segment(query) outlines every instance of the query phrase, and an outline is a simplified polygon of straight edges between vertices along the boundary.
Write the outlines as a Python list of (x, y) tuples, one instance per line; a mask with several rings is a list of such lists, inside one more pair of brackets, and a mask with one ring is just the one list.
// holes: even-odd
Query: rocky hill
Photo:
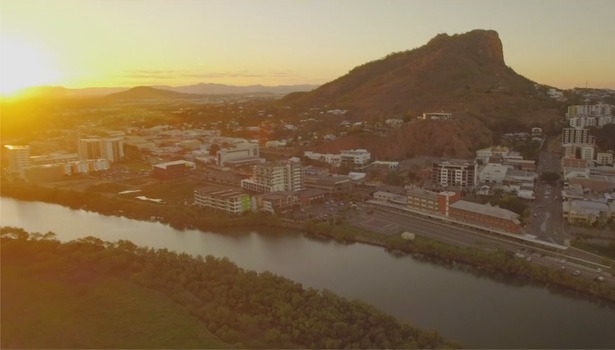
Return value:
[[(285, 96), (280, 102), (299, 110), (313, 108), (348, 110), (344, 118), (356, 121), (370, 121), (387, 118), (401, 118), (412, 119), (426, 112), (451, 112), (454, 118), (465, 121), (440, 121), (436, 123), (409, 123), (392, 138), (383, 139), (373, 144), (374, 149), (391, 149), (382, 155), (389, 158), (397, 158), (405, 151), (414, 154), (469, 156), (476, 148), (491, 139), (489, 129), (495, 133), (517, 131), (536, 125), (544, 126), (561, 116), (560, 105), (545, 94), (545, 87), (518, 74), (505, 64), (502, 45), (497, 32), (490, 30), (475, 30), (467, 33), (454, 35), (439, 34), (422, 47), (408, 51), (390, 54), (384, 58), (358, 66), (345, 75), (307, 93), (296, 93)], [(357, 144), (368, 149), (372, 143), (363, 139), (359, 143), (355, 136), (349, 136), (347, 141), (343, 137), (338, 143)]]
[(557, 105), (537, 88), (537, 84), (518, 74), (504, 63), (502, 44), (496, 31), (489, 30), (477, 30), (462, 34), (454, 35), (440, 34), (424, 46), (413, 50), (391, 54), (382, 59), (353, 68), (349, 73), (310, 92), (289, 94), (281, 102), (300, 107), (318, 107), (347, 109), (351, 117), (360, 120), (382, 117), (405, 116), (415, 116), (425, 112), (448, 111), (459, 117), (472, 116), (490, 125), (504, 119), (513, 119), (528, 124), (532, 122), (547, 122), (557, 115)]

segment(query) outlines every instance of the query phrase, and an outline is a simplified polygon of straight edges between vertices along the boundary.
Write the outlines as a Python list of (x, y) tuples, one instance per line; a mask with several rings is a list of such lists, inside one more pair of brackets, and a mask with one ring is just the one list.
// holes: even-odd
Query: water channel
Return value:
[(54, 232), (62, 242), (91, 235), (107, 241), (129, 240), (138, 245), (173, 250), (203, 256), (227, 257), (243, 268), (260, 272), (267, 270), (301, 283), (306, 287), (325, 288), (351, 299), (356, 298), (367, 302), (388, 313), (426, 330), (437, 330), (446, 340), (455, 340), (470, 348), (615, 348), (615, 307), (610, 304), (586, 299), (561, 291), (554, 291), (522, 281), (506, 279), (497, 280), (458, 269), (416, 260), (410, 257), (395, 257), (379, 247), (360, 244), (345, 245), (330, 241), (315, 240), (296, 232), (277, 231), (259, 232), (249, 231), (228, 235), (193, 230), (179, 231), (160, 223), (146, 222), (70, 209), (57, 205), (35, 202), (27, 202), (1, 197), (0, 202), (0, 225), (20, 227), (31, 232)]

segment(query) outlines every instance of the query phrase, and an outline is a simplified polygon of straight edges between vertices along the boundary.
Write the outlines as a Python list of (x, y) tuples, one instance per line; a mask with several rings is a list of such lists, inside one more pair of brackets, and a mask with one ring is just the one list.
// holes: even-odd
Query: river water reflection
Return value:
[(98, 237), (106, 241), (129, 240), (139, 245), (185, 252), (195, 255), (227, 257), (243, 268), (261, 272), (267, 270), (301, 283), (307, 287), (326, 288), (346, 297), (361, 299), (387, 312), (424, 329), (437, 330), (446, 340), (456, 340), (471, 348), (615, 348), (615, 308), (611, 305), (569, 295), (519, 281), (498, 281), (467, 272), (405, 257), (395, 257), (378, 247), (359, 244), (348, 245), (308, 238), (299, 233), (282, 231), (255, 232), (247, 231), (232, 236), (192, 230), (180, 231), (158, 223), (144, 222), (65, 208), (57, 205), (0, 198), (1, 225), (21, 227), (31, 232), (54, 232), (62, 242), (87, 236)]

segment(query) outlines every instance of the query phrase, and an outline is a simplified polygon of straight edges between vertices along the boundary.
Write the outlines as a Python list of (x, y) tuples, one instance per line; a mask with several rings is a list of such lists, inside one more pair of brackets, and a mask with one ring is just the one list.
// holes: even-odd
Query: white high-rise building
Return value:
[(15, 174), (21, 177), (24, 177), (24, 170), (30, 166), (30, 146), (16, 145), (5, 145), (5, 147), (8, 151), (8, 159), (9, 165), (8, 169), (10, 173)]
[(114, 138), (105, 138), (101, 140), (102, 157), (107, 159), (111, 163), (119, 161), (124, 159), (123, 137), (116, 137)]
[(96, 138), (85, 138), (83, 139), (79, 139), (78, 144), (78, 154), (81, 159), (96, 159), (103, 158), (102, 153), (102, 143), (100, 139)]
[(79, 139), (78, 144), (78, 154), (81, 159), (96, 159), (105, 158), (111, 163), (119, 161), (124, 158), (123, 137), (116, 137), (112, 138), (89, 138)]
[(593, 144), (594, 138), (588, 134), (590, 130), (581, 128), (563, 128), (562, 133), (562, 139), (561, 141), (562, 145), (569, 144)]
[(241, 186), (249, 190), (265, 193), (285, 191), (290, 192), (299, 191), (303, 189), (303, 168), (299, 162), (294, 160), (276, 163), (258, 164), (254, 166), (252, 178), (241, 181)]

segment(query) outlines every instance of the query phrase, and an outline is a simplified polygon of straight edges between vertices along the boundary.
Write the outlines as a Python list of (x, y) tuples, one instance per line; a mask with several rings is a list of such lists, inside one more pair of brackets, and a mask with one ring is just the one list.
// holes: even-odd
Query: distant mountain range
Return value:
[(128, 90), (114, 93), (105, 96), (106, 99), (113, 100), (160, 100), (183, 99), (194, 99), (203, 97), (203, 95), (177, 92), (145, 86), (138, 86), (140, 87), (135, 87)]
[(303, 92), (310, 91), (318, 87), (318, 85), (291, 85), (269, 86), (258, 85), (242, 86), (234, 86), (221, 84), (205, 83), (194, 84), (196, 85), (182, 86), (175, 87), (166, 85), (156, 85), (152, 87), (172, 91), (183, 93), (194, 94), (220, 95), (218, 94), (254, 94), (263, 93), (283, 95), (293, 92)]
[(128, 91), (133, 89), (137, 89), (135, 92), (127, 95), (119, 96), (123, 98), (128, 98), (132, 95), (137, 98), (156, 98), (158, 97), (166, 99), (175, 97), (180, 98), (191, 98), (187, 96), (167, 94), (158, 91), (166, 91), (184, 94), (209, 95), (250, 94), (265, 94), (284, 95), (293, 92), (302, 92), (309, 91), (319, 86), (316, 85), (291, 85), (269, 86), (258, 85), (240, 86), (206, 83), (200, 83), (195, 85), (179, 86), (158, 85), (142, 89), (146, 87), (138, 87), (134, 88), (126, 87), (113, 87), (72, 89), (58, 86), (40, 86), (28, 88), (23, 91), (25, 96), (29, 97), (46, 98), (100, 97)]

